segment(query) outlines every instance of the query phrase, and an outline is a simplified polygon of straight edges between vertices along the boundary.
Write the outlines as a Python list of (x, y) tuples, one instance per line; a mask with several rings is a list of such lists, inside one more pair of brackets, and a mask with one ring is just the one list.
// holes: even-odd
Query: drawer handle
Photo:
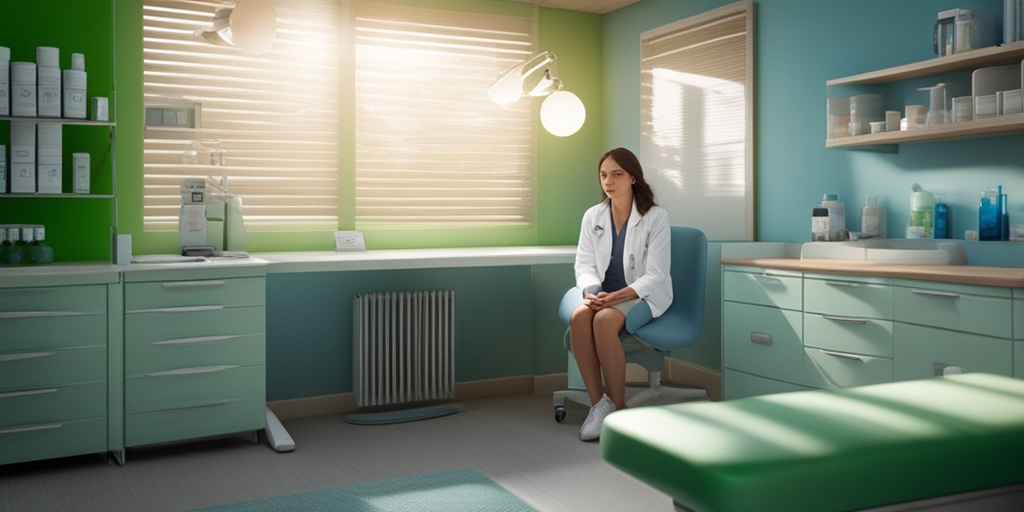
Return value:
[(918, 295), (939, 297), (950, 298), (958, 298), (959, 294), (952, 292), (947, 292), (931, 290), (911, 289), (911, 292)]
[(146, 376), (154, 377), (165, 376), (192, 375), (195, 374), (212, 373), (240, 367), (240, 365), (220, 365), (218, 366), (213, 366), (189, 368), (179, 369), (150, 373)]
[(862, 358), (851, 354), (829, 351), (830, 350), (819, 349), (822, 354), (833, 357), (850, 360), (861, 362), (865, 362)]
[(10, 434), (46, 430), (60, 428), (63, 424), (56, 423), (54, 424), (44, 424), (21, 427), (17, 427), (0, 429), (0, 435), (6, 434)]
[(933, 362), (933, 374), (936, 376), (942, 376), (949, 375), (966, 373), (967, 369), (963, 366), (959, 366), (938, 362)]
[(769, 345), (773, 344), (772, 336), (767, 333), (752, 331), (750, 338), (751, 342), (760, 344)]
[(22, 360), (54, 356), (58, 353), (55, 351), (49, 351), (47, 352), (24, 353), (18, 354), (12, 354), (0, 355), (0, 362), (10, 362)]
[(826, 280), (825, 279), (824, 283), (830, 286), (851, 287), (859, 287), (862, 286), (858, 283), (854, 283), (842, 281)]
[(222, 305), (212, 305), (210, 306), (190, 306), (180, 307), (158, 308), (132, 311), (131, 313), (176, 313), (191, 312), (220, 311), (226, 308)]
[(165, 345), (172, 345), (189, 344), (214, 342), (237, 338), (242, 337), (239, 335), (225, 335), (221, 336), (210, 336), (167, 340), (152, 342), (151, 344), (156, 346)]
[(822, 315), (822, 318), (832, 321), (843, 323), (858, 324), (865, 324), (867, 320), (859, 318), (828, 315)]
[(23, 391), (10, 392), (4, 393), (0, 393), (0, 399), (6, 398), (10, 398), (22, 396), (29, 396), (47, 394), (54, 393), (58, 392), (58, 388), (49, 388), (47, 389), (43, 389)]
[(226, 281), (190, 281), (188, 282), (172, 282), (162, 283), (162, 288), (170, 290), (186, 290), (208, 288), (216, 288), (226, 286)]
[(753, 276), (755, 280), (761, 283), (766, 284), (782, 284), (783, 280), (768, 273), (766, 273), (759, 275), (755, 274)]
[(73, 311), (23, 311), (19, 312), (0, 312), (0, 319), (40, 318), (65, 317), (88, 315), (90, 313)]

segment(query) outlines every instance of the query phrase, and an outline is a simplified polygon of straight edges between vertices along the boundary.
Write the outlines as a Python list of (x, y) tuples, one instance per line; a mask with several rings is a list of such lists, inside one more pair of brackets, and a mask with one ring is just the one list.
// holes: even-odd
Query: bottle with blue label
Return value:
[(934, 208), (934, 229), (933, 233), (935, 239), (945, 239), (949, 238), (949, 209), (947, 204), (943, 201), (941, 197), (936, 197)]

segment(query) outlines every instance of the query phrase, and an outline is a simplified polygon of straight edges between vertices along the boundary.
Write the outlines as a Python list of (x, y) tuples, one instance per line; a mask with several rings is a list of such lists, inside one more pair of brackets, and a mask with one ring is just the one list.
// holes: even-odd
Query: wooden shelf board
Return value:
[(1024, 132), (1024, 114), (1013, 114), (963, 122), (928, 126), (910, 130), (834, 138), (826, 141), (826, 148), (834, 148), (888, 145), (959, 138), (964, 138)]
[(1019, 63), (1024, 59), (1024, 40), (992, 47), (984, 48), (894, 67), (826, 81), (826, 86), (834, 86), (864, 84), (878, 84), (915, 78), (971, 68), (1009, 64), (1014, 62)]

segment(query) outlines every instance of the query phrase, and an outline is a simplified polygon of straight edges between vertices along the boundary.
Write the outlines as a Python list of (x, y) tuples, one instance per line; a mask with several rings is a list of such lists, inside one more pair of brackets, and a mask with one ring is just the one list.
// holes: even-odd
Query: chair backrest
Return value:
[(673, 285), (673, 301), (668, 309), (658, 318), (637, 330), (634, 335), (642, 340), (659, 348), (671, 350), (688, 346), (696, 341), (703, 329), (705, 312), (705, 296), (707, 265), (707, 240), (705, 234), (699, 229), (687, 226), (671, 226), (671, 273)]

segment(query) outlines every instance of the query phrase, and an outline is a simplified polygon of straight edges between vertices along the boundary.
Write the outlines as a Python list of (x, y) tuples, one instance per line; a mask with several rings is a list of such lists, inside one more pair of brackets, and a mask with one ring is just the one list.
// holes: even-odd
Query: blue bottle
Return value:
[(979, 240), (988, 241), (997, 241), (1002, 239), (1002, 209), (1001, 200), (1003, 196), (1001, 186), (988, 188), (981, 196), (979, 208)]
[(948, 205), (943, 202), (939, 197), (934, 204), (934, 239), (944, 239), (949, 238), (949, 222)]

